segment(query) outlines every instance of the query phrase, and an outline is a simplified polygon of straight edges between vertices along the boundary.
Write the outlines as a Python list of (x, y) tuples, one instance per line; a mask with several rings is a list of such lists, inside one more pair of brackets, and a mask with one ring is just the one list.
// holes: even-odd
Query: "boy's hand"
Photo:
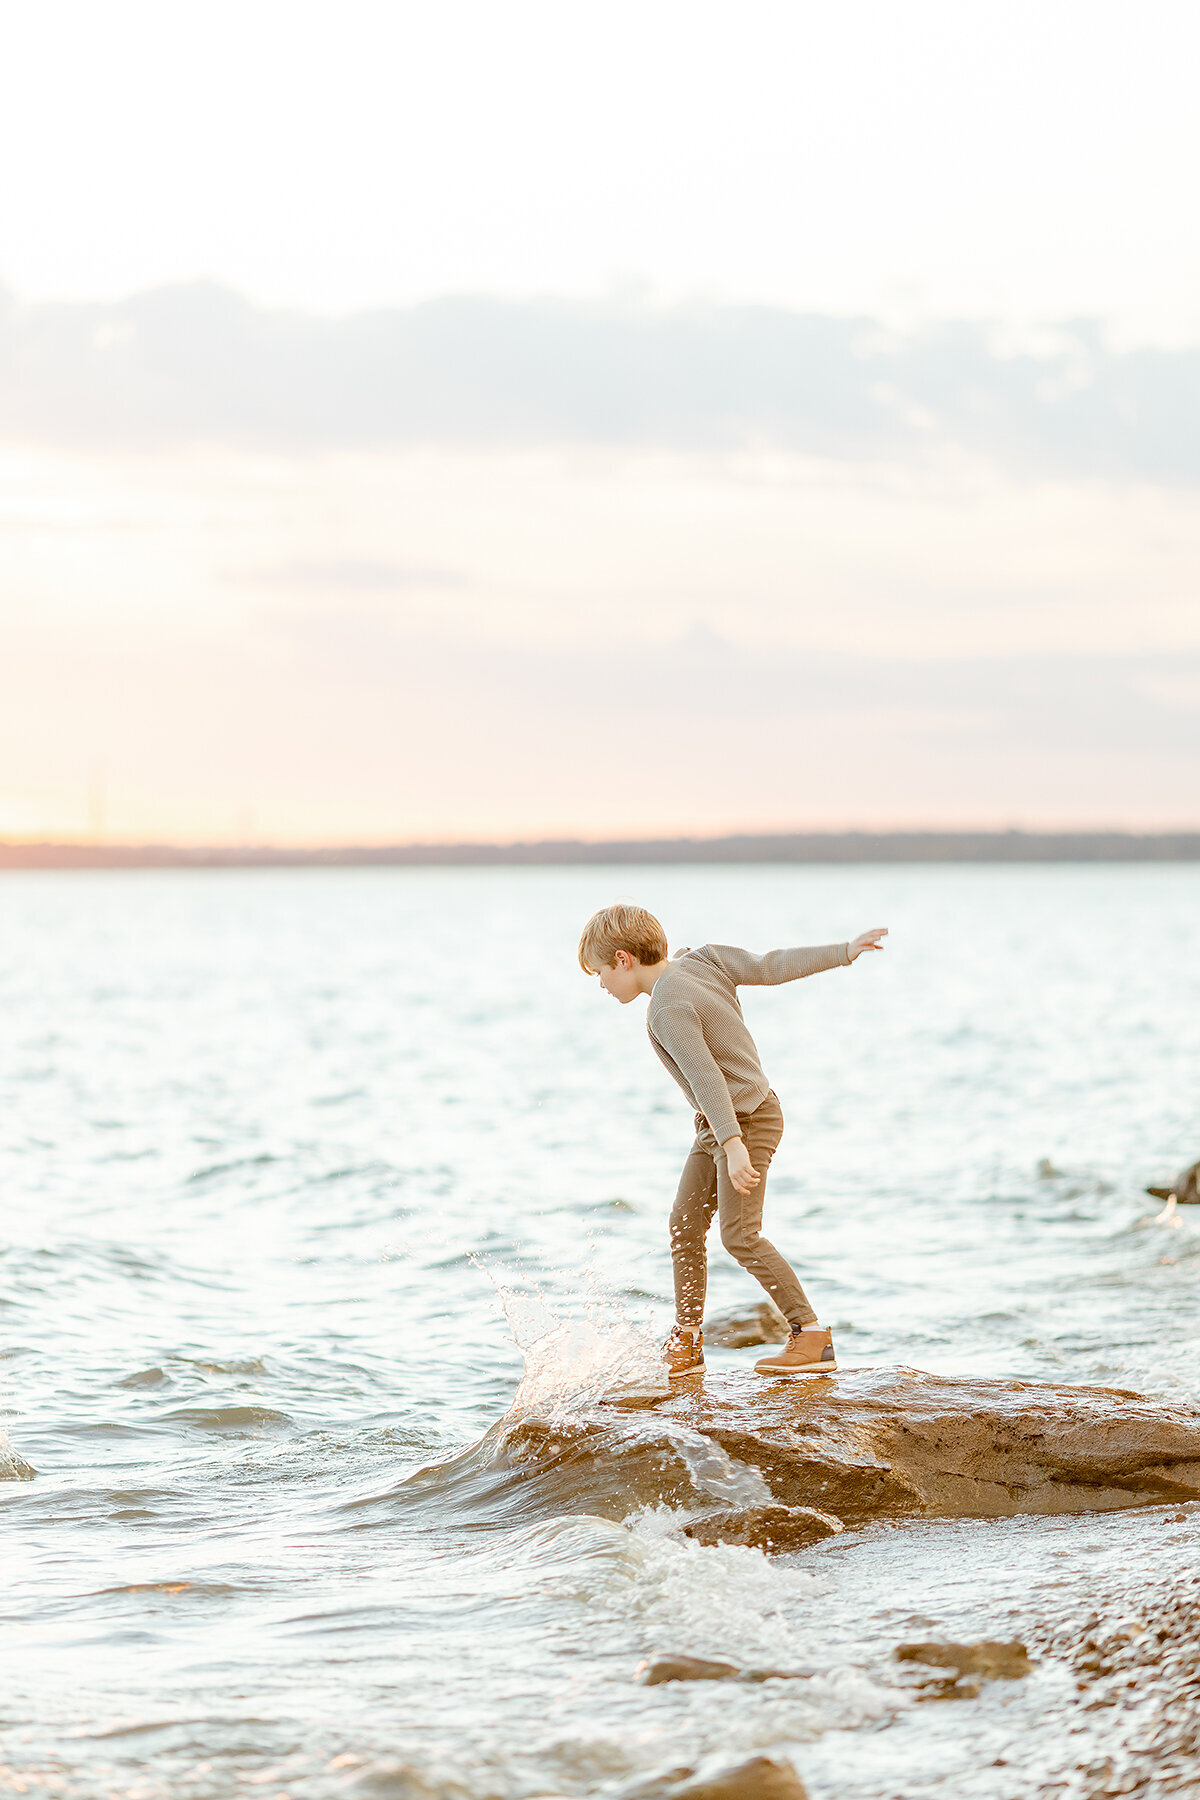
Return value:
[(728, 1139), (721, 1147), (726, 1152), (729, 1177), (736, 1191), (743, 1195), (749, 1194), (754, 1186), (758, 1184), (760, 1177), (751, 1162), (748, 1150), (742, 1137)]
[(888, 933), (888, 928), (877, 928), (860, 934), (848, 944), (848, 954), (851, 964), (863, 951), (880, 950), (884, 947), (880, 941)]

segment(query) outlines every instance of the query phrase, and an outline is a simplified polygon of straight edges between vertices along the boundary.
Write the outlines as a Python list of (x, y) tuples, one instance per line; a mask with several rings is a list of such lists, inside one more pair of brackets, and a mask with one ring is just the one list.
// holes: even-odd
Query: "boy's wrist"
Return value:
[(736, 1133), (721, 1141), (720, 1146), (723, 1149), (727, 1149), (730, 1144), (739, 1143), (743, 1141), (740, 1133)]

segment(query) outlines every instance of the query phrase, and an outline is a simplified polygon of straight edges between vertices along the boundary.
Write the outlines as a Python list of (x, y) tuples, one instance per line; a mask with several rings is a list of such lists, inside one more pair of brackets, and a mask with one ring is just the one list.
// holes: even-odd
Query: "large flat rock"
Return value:
[[(632, 1409), (609, 1403), (512, 1411), (464, 1454), (406, 1477), (394, 1496), (441, 1519), (450, 1511), (484, 1527), (583, 1512), (625, 1519), (641, 1505), (722, 1511), (715, 1536), (729, 1540), (733, 1512), (766, 1519), (782, 1508), (811, 1508), (852, 1526), (879, 1518), (986, 1518), (1102, 1511), (1200, 1498), (1200, 1409), (1117, 1390), (1001, 1379), (947, 1377), (892, 1366), (800, 1379), (766, 1379), (748, 1370), (716, 1372), (663, 1398), (647, 1395)], [(761, 1472), (769, 1492), (748, 1492), (737, 1463)]]
[(1103, 1510), (1200, 1497), (1200, 1410), (1122, 1390), (996, 1379), (938, 1376), (907, 1368), (883, 1368), (786, 1381), (732, 1374), (706, 1380), (703, 1387), (674, 1396), (656, 1409), (713, 1439), (738, 1460), (760, 1468), (776, 1499), (784, 1504), (817, 1507), (853, 1524), (880, 1516), (993, 1517)]

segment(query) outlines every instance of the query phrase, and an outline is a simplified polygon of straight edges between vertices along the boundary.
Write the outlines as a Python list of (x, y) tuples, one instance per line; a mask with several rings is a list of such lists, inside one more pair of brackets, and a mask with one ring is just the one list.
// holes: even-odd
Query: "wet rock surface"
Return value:
[(703, 1775), (686, 1768), (673, 1770), (658, 1779), (621, 1790), (615, 1800), (807, 1800), (806, 1789), (790, 1763), (768, 1756), (756, 1756)]
[(731, 1349), (785, 1343), (789, 1334), (789, 1327), (782, 1313), (769, 1300), (717, 1312), (706, 1318), (703, 1326), (706, 1343), (710, 1346)]
[(721, 1543), (742, 1545), (777, 1552), (801, 1549), (844, 1530), (843, 1522), (833, 1515), (814, 1508), (799, 1506), (771, 1505), (754, 1508), (729, 1509), (707, 1515), (685, 1526), (684, 1535), (706, 1546)]
[(760, 1469), (778, 1502), (824, 1510), (850, 1525), (888, 1516), (979, 1518), (1107, 1510), (1200, 1497), (1200, 1408), (1150, 1399), (1125, 1390), (936, 1375), (905, 1368), (858, 1370), (806, 1381), (732, 1375), (708, 1378), (701, 1390), (676, 1396), (655, 1411), (686, 1422), (742, 1462)]
[[(714, 1447), (762, 1474), (773, 1506), (813, 1508), (855, 1528), (876, 1519), (992, 1518), (1106, 1511), (1200, 1498), (1200, 1408), (1118, 1389), (929, 1374), (909, 1368), (881, 1367), (810, 1378), (766, 1378), (748, 1371), (708, 1372), (703, 1380), (627, 1413), (599, 1402), (568, 1416), (526, 1414), (505, 1421), (462, 1456), (406, 1479), (404, 1490), (412, 1499), (434, 1487), (440, 1515), (459, 1508), (501, 1523), (584, 1511), (624, 1520), (636, 1505), (695, 1507), (698, 1497), (712, 1502), (703, 1467)], [(738, 1511), (755, 1510), (763, 1503), (752, 1498)]]

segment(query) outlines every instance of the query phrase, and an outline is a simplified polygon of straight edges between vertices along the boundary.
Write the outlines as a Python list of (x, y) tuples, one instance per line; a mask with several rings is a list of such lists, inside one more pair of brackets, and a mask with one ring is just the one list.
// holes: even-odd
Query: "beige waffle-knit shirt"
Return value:
[(710, 945), (680, 953), (656, 981), (648, 1005), (647, 1030), (656, 1053), (696, 1109), (705, 1116), (719, 1145), (740, 1134), (736, 1114), (753, 1112), (771, 1091), (735, 992), (739, 985), (775, 985), (850, 963), (847, 942), (819, 947), (780, 949), (759, 956), (734, 946)]

